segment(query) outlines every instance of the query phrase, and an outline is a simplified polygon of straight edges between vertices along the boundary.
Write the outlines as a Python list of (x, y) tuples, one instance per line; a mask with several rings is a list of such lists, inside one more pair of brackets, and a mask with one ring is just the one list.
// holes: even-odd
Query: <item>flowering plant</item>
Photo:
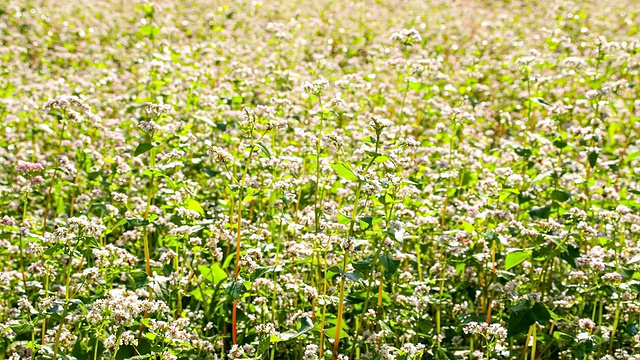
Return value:
[(41, 0), (0, 2), (0, 359), (279, 359), (304, 360), (527, 359), (640, 359), (640, 284), (640, 85), (639, 15), (635, 1), (505, 1), (498, 5), (485, 1), (235, 1), (213, 5), (205, 1), (84, 1)]

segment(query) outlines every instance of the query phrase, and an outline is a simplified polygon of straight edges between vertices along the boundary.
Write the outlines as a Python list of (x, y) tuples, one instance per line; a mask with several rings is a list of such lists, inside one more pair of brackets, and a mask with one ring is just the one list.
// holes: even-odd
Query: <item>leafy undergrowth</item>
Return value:
[(640, 42), (636, 1), (450, 1), (446, 0), (312, 1), (101, 1), (21, 0), (0, 5), (0, 359), (530, 359), (638, 359), (640, 308), (640, 175)]

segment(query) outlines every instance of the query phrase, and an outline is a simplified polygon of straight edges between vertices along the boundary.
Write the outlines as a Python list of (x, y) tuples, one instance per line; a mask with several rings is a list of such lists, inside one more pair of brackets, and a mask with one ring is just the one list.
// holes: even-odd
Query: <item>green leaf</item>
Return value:
[(408, 84), (409, 88), (416, 91), (420, 91), (428, 87), (427, 85), (422, 83), (409, 81), (407, 84)]
[(142, 176), (143, 175), (150, 177), (162, 177), (166, 179), (169, 185), (172, 189), (175, 189), (175, 185), (169, 176), (168, 176), (163, 172), (157, 169), (147, 169), (142, 172)]
[(282, 272), (287, 270), (288, 269), (284, 267), (279, 265), (277, 266), (260, 267), (253, 271), (253, 272), (250, 277), (251, 280), (254, 280), (258, 278), (263, 277), (267, 274), (270, 273), (275, 273)]
[[(92, 349), (88, 352), (95, 355), (95, 358), (101, 359), (104, 351), (104, 346), (101, 341), (99, 341), (96, 337), (92, 337), (87, 341), (88, 349)], [(87, 352), (85, 349), (84, 351), (78, 354), (74, 354), (77, 360), (83, 357), (82, 355), (86, 356)]]
[(552, 195), (551, 193), (551, 198), (559, 202), (564, 202), (571, 198), (572, 195), (571, 192), (560, 190), (553, 190)]
[(136, 270), (136, 271), (129, 273), (129, 275), (133, 281), (133, 284), (134, 282), (136, 288), (141, 288), (145, 286), (148, 282), (148, 276), (146, 272), (142, 270)]
[(314, 325), (310, 318), (306, 317), (302, 317), (298, 320), (300, 321), (300, 327), (298, 331), (294, 332), (286, 332), (281, 334), (280, 338), (283, 342), (284, 341), (290, 340), (298, 337), (312, 330), (314, 326)]
[(351, 218), (343, 214), (339, 211), (337, 211), (338, 215), (338, 222), (341, 224), (345, 225), (350, 223), (351, 222)]
[[(328, 339), (335, 339), (336, 331), (336, 327), (331, 327), (333, 328), (325, 329), (325, 333)], [(339, 334), (340, 339), (346, 338), (350, 337), (349, 336), (344, 329), (340, 329), (340, 336)]]
[(185, 207), (189, 210), (195, 211), (199, 213), (202, 216), (204, 216), (204, 210), (199, 202), (193, 199), (187, 199), (184, 203)]
[(258, 351), (263, 352), (267, 351), (270, 347), (271, 342), (270, 341), (270, 337), (265, 337), (261, 339), (258, 344)]
[(503, 189), (503, 191), (499, 196), (499, 201), (501, 201), (501, 202), (505, 200), (509, 197), (514, 194), (519, 194), (519, 191), (516, 189), (512, 189), (506, 188), (508, 189)]
[(24, 323), (15, 324), (10, 326), (11, 330), (12, 330), (18, 335), (24, 334), (32, 332), (34, 328), (32, 324), (28, 322), (24, 322)]
[(151, 142), (153, 143), (145, 142), (141, 142), (137, 147), (134, 152), (134, 156), (138, 156), (147, 152), (153, 148), (158, 146), (162, 143), (158, 142)]
[(554, 331), (553, 334), (554, 339), (565, 342), (571, 343), (575, 341), (573, 336), (572, 336), (569, 334), (558, 331)]
[(226, 279), (227, 275), (223, 269), (216, 263), (215, 263), (209, 267), (205, 265), (198, 265), (198, 269), (201, 273), (206, 281), (211, 282), (209, 283), (217, 284)]
[(465, 221), (463, 222), (462, 222), (461, 226), (463, 230), (469, 233), (473, 233), (476, 229), (471, 223)]
[(114, 231), (119, 227), (127, 223), (128, 221), (128, 219), (126, 218), (124, 218), (120, 220), (109, 230), (108, 230), (106, 234), (108, 234)]
[(575, 259), (579, 257), (580, 257), (580, 253), (579, 248), (572, 245), (568, 245), (566, 249), (566, 250), (561, 253), (560, 254), (560, 258), (564, 260), (572, 266), (572, 267), (576, 267)]
[(146, 107), (146, 103), (140, 103), (138, 104), (133, 104), (127, 107), (125, 111), (126, 114), (130, 113), (136, 110), (137, 109), (145, 108)]
[(523, 157), (526, 158), (530, 157), (532, 154), (532, 153), (531, 149), (519, 147), (515, 147), (514, 150), (518, 155)]
[(363, 275), (360, 272), (356, 271), (352, 271), (350, 272), (346, 272), (342, 274), (344, 277), (354, 282), (358, 282), (364, 279)]
[(551, 105), (543, 99), (541, 98), (531, 98), (530, 100), (531, 102), (539, 104), (545, 107), (549, 107)]
[(149, 284), (152, 291), (155, 296), (153, 297), (163, 301), (168, 302), (171, 297), (172, 291), (171, 285), (169, 277), (161, 276), (156, 276), (148, 280), (150, 280)]
[(378, 324), (381, 329), (390, 332), (388, 333), (393, 333), (393, 329), (383, 321), (382, 320), (378, 320)]
[(520, 250), (509, 253), (506, 257), (505, 262), (505, 270), (508, 270), (521, 263), (525, 260), (531, 256), (532, 251), (530, 250)]
[(343, 273), (342, 272), (342, 271), (337, 265), (333, 265), (327, 269), (324, 275), (324, 279), (330, 279), (334, 277), (335, 275)]
[(141, 226), (145, 226), (151, 223), (150, 222), (148, 219), (134, 218), (129, 218), (131, 219), (127, 219), (127, 220), (131, 226), (137, 227)]
[(393, 276), (398, 269), (400, 265), (400, 260), (394, 259), (392, 256), (392, 254), (387, 252), (388, 253), (381, 254), (379, 255), (379, 259), (382, 265), (385, 270), (385, 274), (384, 274), (386, 278)]
[(256, 144), (260, 149), (261, 151), (267, 158), (271, 158), (271, 156), (270, 152), (266, 146), (260, 141)]
[(550, 214), (551, 208), (551, 206), (547, 205), (548, 206), (536, 207), (532, 209), (528, 212), (532, 219), (548, 219)]
[(103, 203), (96, 203), (92, 204), (88, 211), (88, 212), (92, 212), (95, 209), (97, 209), (101, 211), (105, 214), (109, 214), (109, 212), (107, 209), (105, 204)]
[(357, 179), (357, 175), (346, 165), (343, 163), (331, 163), (330, 165), (334, 171), (335, 171), (343, 178), (349, 181), (353, 181), (353, 180)]
[(359, 222), (362, 229), (365, 230), (369, 229), (372, 225), (373, 221), (373, 217), (369, 216), (362, 216), (358, 217)]
[(371, 264), (373, 260), (373, 259), (370, 255), (369, 257), (363, 260), (355, 262), (352, 263), (353, 268), (364, 274), (369, 272), (371, 268)]
[(640, 156), (640, 151), (637, 151), (625, 157), (624, 162), (627, 163), (631, 162), (632, 161)]
[(554, 139), (553, 143), (556, 148), (561, 149), (565, 148), (568, 144), (567, 141), (561, 138), (557, 138), (555, 139)]
[(389, 160), (391, 159), (388, 156), (384, 155), (380, 155), (375, 158), (375, 162), (380, 163), (382, 163)]
[(541, 303), (536, 303), (532, 306), (529, 300), (524, 300), (509, 309), (510, 315), (507, 329), (509, 338), (528, 331), (529, 327), (537, 322), (544, 324), (552, 317), (545, 305)]
[(82, 239), (83, 243), (90, 248), (99, 248), (101, 247), (99, 242), (98, 241), (95, 237), (91, 237), (83, 236)]
[(599, 156), (599, 153), (595, 151), (591, 151), (588, 155), (588, 160), (589, 164), (592, 168), (595, 167), (597, 160)]
[(140, 29), (141, 33), (150, 39), (154, 38), (160, 31), (160, 27), (149, 25), (151, 24), (147, 24), (140, 27)]
[(272, 333), (272, 334), (269, 335), (269, 342), (272, 344), (280, 342), (282, 339), (277, 335)]
[(226, 293), (234, 300), (240, 298), (242, 294), (246, 291), (246, 287), (245, 287), (244, 283), (245, 282), (232, 280), (229, 284), (226, 289)]
[(244, 188), (244, 196), (242, 201), (245, 202), (249, 202), (255, 199), (256, 199), (256, 195), (260, 193), (260, 189), (253, 188), (249, 187), (245, 187), (247, 188)]
[(214, 283), (217, 284), (227, 278), (227, 275), (223, 269), (217, 264), (213, 264), (211, 267), (213, 278)]
[(543, 303), (539, 302), (536, 302), (532, 307), (532, 312), (535, 318), (535, 321), (538, 322), (542, 324), (546, 323), (547, 321), (551, 319), (551, 315), (549, 311)]
[(59, 244), (55, 244), (44, 251), (43, 255), (57, 255), (62, 253), (62, 249), (63, 245), (58, 243)]

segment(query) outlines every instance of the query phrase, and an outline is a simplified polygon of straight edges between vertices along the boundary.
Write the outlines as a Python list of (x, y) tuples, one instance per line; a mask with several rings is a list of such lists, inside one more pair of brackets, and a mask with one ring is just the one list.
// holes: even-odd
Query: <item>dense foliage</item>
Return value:
[(219, 1), (13, 0), (0, 5), (0, 359), (520, 359), (639, 359), (640, 287), (640, 8), (635, 0), (568, 1), (330, 0)]

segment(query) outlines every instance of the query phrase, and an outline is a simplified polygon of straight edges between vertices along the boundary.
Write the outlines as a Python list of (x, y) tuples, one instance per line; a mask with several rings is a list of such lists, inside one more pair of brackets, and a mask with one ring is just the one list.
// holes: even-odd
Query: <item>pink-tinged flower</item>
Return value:
[(19, 160), (15, 166), (15, 168), (16, 172), (22, 174), (26, 173), (39, 172), (43, 170), (44, 170), (44, 166), (40, 163), (28, 162), (20, 160)]

